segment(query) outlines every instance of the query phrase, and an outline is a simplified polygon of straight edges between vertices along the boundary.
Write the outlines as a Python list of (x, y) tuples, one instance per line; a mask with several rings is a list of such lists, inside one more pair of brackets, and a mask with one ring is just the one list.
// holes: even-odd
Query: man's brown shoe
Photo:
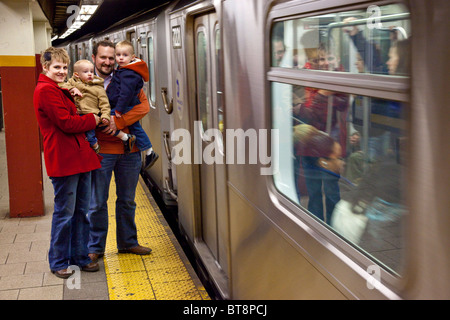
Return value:
[(147, 255), (151, 253), (152, 249), (138, 245), (138, 246), (131, 248), (118, 250), (119, 253), (130, 253), (138, 255)]
[(93, 262), (89, 263), (89, 264), (82, 267), (81, 268), (82, 271), (89, 272), (95, 272), (99, 270), (99, 267), (98, 263), (94, 262)]
[(104, 255), (105, 254), (89, 253), (88, 255), (92, 262), (98, 262), (98, 259), (103, 257)]
[(74, 271), (69, 269), (63, 269), (61, 270), (56, 270), (58, 271), (52, 270), (51, 271), (52, 273), (59, 278), (66, 279), (73, 275)]

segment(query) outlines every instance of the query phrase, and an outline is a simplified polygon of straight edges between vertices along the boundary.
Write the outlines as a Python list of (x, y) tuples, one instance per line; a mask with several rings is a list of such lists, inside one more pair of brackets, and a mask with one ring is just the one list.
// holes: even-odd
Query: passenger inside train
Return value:
[[(323, 132), (327, 131), (328, 114), (331, 106), (331, 127), (329, 133), (341, 150), (341, 154), (337, 155), (342, 158), (342, 151), (345, 155), (346, 126), (341, 125), (344, 121), (348, 106), (348, 95), (327, 90), (305, 87), (304, 92), (306, 101), (298, 105), (295, 116), (299, 119), (301, 123), (306, 123)], [(308, 196), (308, 210), (320, 219), (329, 222), (335, 206), (340, 199), (340, 192), (337, 177), (321, 170), (322, 161), (314, 157), (301, 155), (300, 163), (302, 167)], [(315, 70), (338, 70), (343, 68), (339, 64), (339, 60), (330, 48), (326, 48), (323, 42), (318, 43), (314, 31), (309, 31), (304, 34), (301, 39), (307, 60), (303, 68)], [(323, 197), (325, 197), (325, 209), (323, 202)]]

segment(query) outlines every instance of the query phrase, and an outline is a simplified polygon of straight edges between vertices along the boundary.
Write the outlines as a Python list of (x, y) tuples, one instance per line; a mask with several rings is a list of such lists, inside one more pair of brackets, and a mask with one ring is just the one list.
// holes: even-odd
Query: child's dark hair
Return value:
[(99, 46), (115, 48), (114, 43), (108, 40), (103, 40), (97, 43), (93, 46), (93, 55), (96, 56), (98, 52), (98, 48)]

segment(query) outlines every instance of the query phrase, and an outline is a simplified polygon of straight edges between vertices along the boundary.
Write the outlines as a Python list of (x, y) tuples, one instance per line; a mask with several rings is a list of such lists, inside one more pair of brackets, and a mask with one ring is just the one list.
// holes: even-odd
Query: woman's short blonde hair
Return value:
[(54, 60), (59, 61), (63, 63), (70, 64), (70, 59), (68, 54), (66, 50), (62, 48), (49, 47), (44, 51), (41, 54), (40, 61), (42, 65), (47, 67), (51, 65), (51, 64)]

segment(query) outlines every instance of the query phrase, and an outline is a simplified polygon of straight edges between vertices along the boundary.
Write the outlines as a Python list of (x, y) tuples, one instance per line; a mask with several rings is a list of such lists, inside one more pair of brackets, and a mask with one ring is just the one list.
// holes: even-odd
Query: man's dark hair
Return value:
[(93, 50), (93, 55), (96, 56), (98, 52), (98, 48), (99, 46), (108, 47), (112, 47), (114, 50), (115, 46), (114, 43), (108, 40), (102, 40), (94, 45)]

